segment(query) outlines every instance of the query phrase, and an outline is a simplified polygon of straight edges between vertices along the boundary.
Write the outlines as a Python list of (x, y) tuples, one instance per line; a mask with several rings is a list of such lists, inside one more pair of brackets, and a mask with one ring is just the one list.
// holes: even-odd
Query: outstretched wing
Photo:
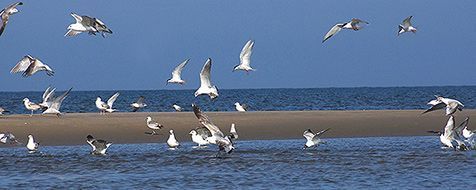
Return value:
[(141, 104), (143, 104), (145, 102), (145, 98), (142, 96), (140, 96), (136, 102), (136, 103)]
[(322, 137), (322, 133), (323, 134), (329, 130), (331, 129), (329, 128), (324, 130), (323, 130), (315, 134), (315, 137), (314, 135), (313, 140), (320, 137), (321, 135)]
[(413, 16), (411, 16), (407, 17), (406, 19), (404, 19), (402, 23), (405, 28), (407, 28), (412, 25), (411, 22), (411, 20)]
[(64, 99), (68, 96), (72, 89), (71, 87), (70, 89), (61, 95), (55, 98), (52, 102), (50, 106), (50, 108), (57, 110), (59, 110), (62, 103)]
[(212, 63), (211, 58), (208, 58), (202, 69), (200, 73), (200, 78), (201, 86), (203, 86), (212, 87), (211, 82), (210, 71), (211, 73), (211, 65)]
[(113, 104), (116, 100), (119, 95), (119, 92), (117, 92), (109, 98), (107, 102), (107, 106), (108, 105), (111, 110), (113, 106)]
[(250, 66), (250, 59), (254, 45), (254, 41), (250, 40), (249, 40), (242, 49), (241, 53), (240, 54), (240, 64), (248, 66)]
[(212, 123), (209, 119), (200, 109), (197, 105), (193, 104), (192, 103), (192, 107), (195, 115), (198, 119), (200, 123), (208, 129), (211, 133), (212, 134), (220, 137), (224, 137), (223, 133), (220, 130), (217, 126)]
[(12, 68), (10, 72), (13, 73), (23, 72), (27, 70), (31, 63), (33, 62), (34, 58), (29, 55), (26, 55)]
[(423, 114), (433, 111), (437, 110), (442, 109), (447, 106), (446, 105), (446, 104), (442, 102), (438, 103), (434, 105), (422, 113)]
[(323, 43), (331, 37), (336, 34), (340, 31), (341, 31), (341, 30), (344, 25), (345, 24), (337, 24), (333, 26), (327, 33), (324, 38), (322, 42)]
[(311, 129), (306, 129), (308, 130), (304, 131), (303, 136), (304, 137), (309, 141), (310, 141), (314, 138), (315, 134), (313, 133)]
[(183, 69), (187, 64), (188, 63), (190, 59), (187, 59), (181, 63), (172, 71), (172, 75), (175, 75), (180, 76)]

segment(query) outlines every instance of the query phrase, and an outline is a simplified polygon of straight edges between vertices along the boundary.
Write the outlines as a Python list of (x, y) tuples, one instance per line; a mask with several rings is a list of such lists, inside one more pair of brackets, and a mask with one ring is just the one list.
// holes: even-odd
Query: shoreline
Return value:
[[(429, 136), (434, 135), (425, 132), (429, 130), (442, 130), (446, 124), (448, 117), (444, 115), (444, 111), (437, 111), (421, 115), (424, 110), (344, 110), (342, 111), (264, 111), (239, 113), (241, 112), (205, 112), (211, 120), (215, 124), (226, 134), (228, 133), (231, 123), (235, 123), (240, 140), (266, 140), (289, 139), (300, 139), (304, 130), (310, 129), (315, 132), (328, 128), (332, 128), (322, 138), (382, 137), (401, 136)], [(194, 128), (201, 126), (192, 112), (119, 112), (105, 115), (100, 115), (96, 113), (67, 113), (60, 117), (53, 115), (6, 115), (0, 116), (0, 132), (12, 132), (20, 142), (26, 143), (27, 134), (33, 134), (38, 142), (44, 146), (77, 145), (84, 145), (86, 136), (90, 134), (99, 139), (105, 139), (115, 144), (144, 143), (163, 143), (167, 141), (169, 129), (173, 129), (178, 142), (191, 142), (189, 131)], [(148, 135), (143, 133), (151, 131), (147, 128), (145, 119), (148, 115), (166, 127), (159, 131), (160, 135)], [(476, 110), (465, 110), (454, 115), (458, 125), (467, 116), (471, 118), (476, 117)], [(0, 144), (0, 147), (11, 147), (8, 145)], [(474, 129), (470, 121), (469, 128)]]

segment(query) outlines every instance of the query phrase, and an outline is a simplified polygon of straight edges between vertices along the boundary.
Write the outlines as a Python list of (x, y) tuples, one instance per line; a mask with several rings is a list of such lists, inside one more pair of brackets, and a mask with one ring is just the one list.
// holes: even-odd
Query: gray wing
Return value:
[(413, 16), (411, 16), (407, 17), (406, 19), (404, 19), (402, 23), (405, 28), (407, 28), (412, 25), (411, 22), (411, 20)]
[(83, 19), (81, 16), (74, 13), (71, 13), (71, 16), (75, 19), (77, 23), (81, 23)]
[(71, 87), (70, 89), (61, 95), (55, 98), (52, 102), (50, 106), (50, 108), (52, 108), (59, 111), (61, 105), (64, 99), (68, 96), (72, 89)]
[(75, 36), (81, 33), (80, 31), (70, 30), (69, 29), (65, 35), (66, 36)]
[(200, 78), (201, 86), (203, 86), (212, 87), (211, 82), (210, 71), (211, 73), (211, 65), (212, 63), (211, 58), (208, 58), (202, 69), (200, 73)]
[(445, 108), (446, 106), (446, 104), (442, 102), (439, 103), (434, 105), (422, 113), (423, 114), (433, 111)]
[(181, 63), (172, 71), (172, 75), (176, 75), (180, 76), (183, 69), (187, 64), (188, 63), (190, 59), (187, 59)]
[(0, 14), (0, 36), (2, 35), (5, 29), (6, 25), (8, 21), (9, 20), (5, 18), (4, 20), (3, 16), (4, 18), (3, 13), (4, 13), (3, 10)]
[(356, 25), (360, 24), (361, 23), (369, 24), (369, 22), (359, 19), (355, 18), (354, 17), (351, 21), (351, 25), (355, 26)]
[(11, 69), (10, 73), (13, 73), (24, 72), (28, 69), (30, 65), (34, 60), (34, 58), (29, 55), (26, 55)]
[(220, 137), (224, 137), (223, 133), (220, 130), (217, 126), (212, 123), (209, 119), (200, 109), (197, 105), (193, 104), (192, 103), (193, 110), (195, 115), (198, 119), (200, 123), (208, 129), (211, 133), (211, 134), (216, 135)]
[(211, 130), (209, 130), (205, 127), (197, 127), (195, 130), (199, 136), (200, 135), (203, 139), (206, 139), (207, 137), (211, 137), (212, 135), (210, 131)]
[(0, 36), (2, 35), (8, 22), (10, 14), (8, 13), (10, 9), (17, 8), (15, 7), (19, 5), (23, 5), (23, 3), (22, 2), (17, 2), (10, 5), (3, 9), (0, 13)]
[(104, 140), (98, 139), (100, 140), (96, 140), (92, 143), (95, 147), (97, 149), (95, 150), (99, 152), (105, 149), (107, 149), (107, 144), (111, 142), (108, 142)]
[(315, 137), (314, 135), (313, 140), (320, 137), (321, 135), (322, 137), (322, 133), (323, 134), (329, 130), (331, 129), (329, 128), (324, 130), (323, 130), (315, 134)]
[(324, 38), (322, 42), (323, 43), (334, 35), (338, 33), (340, 30), (341, 32), (342, 27), (346, 24), (342, 24), (341, 22), (341, 24), (337, 24), (332, 27), (327, 33)]
[(462, 133), (464, 129), (465, 128), (466, 128), (469, 122), (469, 117), (466, 117), (466, 118), (459, 126), (455, 128), (456, 133), (460, 136), (462, 137), (463, 136)]
[(47, 101), (51, 100), (52, 96), (53, 98), (54, 92), (56, 89), (57, 88), (52, 88), (49, 86), (45, 91), (43, 94), (43, 97), (42, 95), (43, 102), (47, 102)]
[(142, 96), (140, 96), (136, 102), (136, 103), (141, 104), (143, 104), (145, 102), (145, 98)]
[(107, 106), (108, 105), (111, 110), (113, 106), (113, 104), (116, 100), (117, 98), (120, 94), (121, 93), (117, 92), (109, 98), (107, 102)]

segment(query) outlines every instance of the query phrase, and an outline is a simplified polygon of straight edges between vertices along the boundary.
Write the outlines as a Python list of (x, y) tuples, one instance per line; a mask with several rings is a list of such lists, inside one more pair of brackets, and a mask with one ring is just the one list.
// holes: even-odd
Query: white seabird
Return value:
[(244, 105), (242, 105), (238, 102), (237, 102), (233, 105), (235, 105), (235, 109), (239, 112), (246, 112), (247, 110), (246, 111), (246, 106)]
[(203, 67), (200, 73), (200, 86), (196, 91), (194, 95), (196, 97), (200, 95), (208, 95), (212, 100), (218, 97), (218, 91), (216, 87), (211, 83), (211, 79), (210, 75), (212, 60), (211, 62), (211, 58), (208, 58)]
[(436, 96), (435, 95), (436, 99), (429, 102), (428, 104), (433, 106), (421, 114), (423, 114), (436, 110), (446, 108), (446, 116), (454, 114), (457, 110), (463, 111), (462, 110), (464, 106), (460, 101), (448, 98), (445, 98), (440, 96)]
[(317, 133), (313, 133), (310, 129), (308, 129), (305, 131), (304, 131), (303, 135), (306, 139), (307, 141), (304, 146), (304, 148), (309, 148), (315, 146), (317, 147), (322, 141), (319, 137), (327, 131), (331, 129), (329, 128), (324, 130), (323, 130)]
[(157, 134), (156, 130), (161, 130), (159, 129), (163, 128), (163, 125), (162, 125), (157, 122), (153, 120), (152, 119), (149, 115), (147, 118), (146, 116), (146, 123), (148, 128), (152, 130), (152, 135)]
[(44, 110), (42, 114), (55, 114), (58, 116), (59, 116), (63, 113), (60, 112), (60, 108), (62, 103), (67, 96), (68, 96), (72, 89), (71, 87), (69, 90), (65, 92), (61, 95), (57, 97), (52, 98), (46, 102), (46, 105), (48, 105), (47, 109), (45, 111)]
[(133, 109), (132, 112), (136, 112), (137, 111), (141, 108), (143, 108), (147, 106), (147, 104), (145, 102), (145, 98), (142, 96), (140, 96), (136, 102), (135, 102), (130, 105), (132, 108)]
[(30, 55), (25, 55), (10, 71), (12, 74), (22, 72), (22, 76), (24, 77), (28, 77), (40, 71), (45, 71), (48, 76), (52, 76), (54, 75), (54, 71), (47, 65), (42, 62), (38, 59), (33, 57)]
[(23, 101), (24, 105), (26, 108), (27, 109), (31, 111), (30, 117), (31, 116), (32, 116), (34, 112), (35, 111), (41, 108), (41, 106), (35, 103), (30, 101), (28, 98), (24, 98)]
[(166, 84), (171, 83), (181, 84), (181, 85), (185, 84), (185, 82), (181, 77), (181, 73), (185, 66), (186, 66), (190, 59), (187, 59), (181, 63), (176, 67), (175, 68), (172, 72), (172, 78), (168, 79)]
[(0, 108), (0, 115), (3, 115), (4, 113), (8, 113), (9, 111), (1, 107)]
[(53, 88), (49, 86), (45, 91), (42, 96), (43, 102), (39, 104), (42, 108), (46, 108), (50, 107), (50, 105), (54, 97), (54, 95), (56, 88)]
[(234, 140), (238, 139), (238, 134), (235, 128), (235, 124), (233, 123), (232, 122), (230, 129), (230, 136), (232, 140)]
[(411, 32), (416, 33), (417, 31), (417, 29), (416, 28), (412, 26), (411, 21), (411, 20), (413, 16), (411, 16), (407, 17), (407, 18), (403, 20), (402, 24), (401, 24), (398, 26), (399, 30), (397, 36), (403, 33), (407, 32)]
[(19, 5), (23, 5), (23, 3), (21, 2), (17, 2), (8, 6), (2, 10), (0, 12), (0, 36), (2, 35), (4, 31), (6, 26), (9, 21), (10, 16), (14, 14), (19, 12), (17, 8), (15, 8)]
[(460, 125), (456, 127), (455, 122), (454, 116), (450, 115), (450, 116), (445, 127), (443, 132), (437, 131), (427, 131), (432, 133), (436, 133), (440, 135), (440, 141), (445, 147), (452, 148), (460, 150), (467, 150), (468, 146), (466, 144), (466, 140), (461, 133), (462, 133), (462, 129), (468, 124), (469, 118), (466, 118)]
[(468, 126), (465, 126), (462, 132), (463, 136), (468, 139), (473, 137), (474, 135), (475, 137), (476, 132), (474, 131), (469, 130), (467, 127)]
[(192, 129), (190, 132), (191, 137), (192, 141), (198, 144), (198, 147), (206, 147), (206, 145), (210, 144), (206, 139), (212, 136), (210, 132), (207, 128), (203, 127), (198, 127), (200, 128)]
[(28, 142), (26, 146), (27, 150), (28, 148), (29, 153), (33, 153), (37, 151), (39, 147), (39, 143), (35, 142), (33, 136), (34, 135), (29, 134), (28, 137)]
[(242, 49), (241, 53), (240, 54), (240, 64), (236, 65), (233, 70), (233, 71), (242, 70), (247, 72), (248, 73), (250, 71), (256, 71), (250, 65), (251, 62), (250, 59), (254, 45), (254, 41), (250, 40), (249, 39)]
[(104, 141), (106, 140), (100, 140), (102, 139), (97, 140), (91, 135), (89, 135), (86, 137), (87, 141), (86, 141), (92, 148), (91, 154), (94, 155), (105, 155), (108, 148), (108, 147), (112, 145), (112, 142)]
[(113, 108), (113, 104), (119, 95), (120, 95), (119, 92), (117, 92), (114, 94), (108, 99), (107, 104), (106, 103), (102, 101), (100, 97), (97, 97), (96, 102), (95, 100), (96, 107), (100, 110), (100, 114), (105, 114), (105, 112), (107, 112), (111, 113), (117, 110)]
[(167, 141), (167, 145), (168, 145), (170, 149), (174, 149), (178, 147), (179, 145), (180, 147), (180, 143), (176, 140), (173, 130), (170, 130), (169, 133), (170, 133), (169, 137)]
[(180, 112), (183, 110), (182, 107), (178, 106), (177, 104), (173, 104), (172, 107), (173, 107), (175, 111)]
[(68, 26), (68, 30), (65, 36), (75, 36), (83, 32), (87, 32), (92, 35), (96, 35), (96, 33), (101, 33), (102, 36), (105, 37), (105, 33), (113, 34), (111, 33), (113, 32), (109, 29), (107, 27), (103, 22), (96, 18), (94, 18), (87, 16), (81, 16), (71, 12), (71, 16), (75, 19), (76, 23), (74, 23)]
[(355, 31), (356, 31), (360, 30), (363, 26), (360, 25), (363, 24), (369, 24), (368, 22), (358, 19), (354, 18), (350, 21), (345, 23), (340, 23), (333, 26), (327, 33), (324, 38), (322, 42), (323, 43), (331, 37), (333, 36), (343, 29), (351, 29)]
[(18, 142), (13, 134), (9, 132), (4, 132), (6, 133), (0, 133), (0, 142), (4, 144), (20, 144), (20, 142)]
[(233, 143), (230, 137), (229, 136), (225, 136), (216, 125), (212, 123), (209, 119), (200, 109), (197, 105), (193, 104), (192, 103), (192, 107), (195, 115), (198, 119), (201, 124), (209, 130), (212, 136), (207, 138), (207, 141), (211, 143), (211, 144), (215, 144), (219, 147), (219, 151), (223, 151), (226, 153), (231, 153), (234, 149)]

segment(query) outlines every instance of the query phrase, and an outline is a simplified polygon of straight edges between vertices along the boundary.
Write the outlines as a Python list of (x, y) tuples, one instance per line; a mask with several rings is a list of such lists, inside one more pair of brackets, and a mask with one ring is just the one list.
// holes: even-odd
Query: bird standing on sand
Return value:
[(304, 146), (304, 150), (305, 148), (309, 148), (315, 146), (317, 147), (323, 141), (320, 138), (320, 136), (329, 130), (331, 129), (329, 128), (324, 130), (323, 130), (317, 133), (313, 133), (310, 129), (308, 129), (305, 131), (304, 131), (303, 135), (306, 139), (307, 141)]
[(133, 108), (131, 109), (133, 109), (132, 112), (136, 112), (137, 111), (141, 108), (143, 108), (147, 106), (147, 104), (145, 102), (145, 98), (142, 96), (140, 96), (137, 101), (129, 105)]
[(62, 103), (67, 96), (68, 96), (72, 89), (71, 87), (69, 90), (65, 92), (61, 95), (57, 97), (52, 97), (46, 101), (45, 105), (47, 105), (46, 110), (41, 114), (55, 114), (58, 116), (62, 115), (61, 111), (60, 113), (60, 108)]
[(104, 141), (106, 140), (100, 140), (102, 139), (97, 140), (91, 135), (86, 136), (87, 142), (92, 148), (91, 154), (94, 155), (105, 155), (108, 148), (108, 147), (112, 145), (112, 142)]
[(17, 2), (12, 4), (0, 11), (0, 36), (2, 35), (5, 29), (8, 22), (9, 22), (10, 16), (14, 14), (19, 12), (17, 8), (15, 8), (19, 5), (23, 5), (23, 3), (21, 2)]
[(211, 58), (208, 58), (203, 67), (200, 73), (200, 86), (196, 91), (194, 95), (196, 97), (200, 95), (208, 95), (212, 100), (218, 97), (218, 91), (216, 87), (211, 82), (210, 74), (212, 61), (211, 62)]
[(153, 120), (152, 119), (149, 115), (147, 118), (146, 116), (146, 123), (148, 128), (152, 130), (152, 133), (150, 134), (154, 135), (157, 134), (156, 130), (161, 130), (159, 129), (163, 128), (163, 125), (162, 125), (157, 122)]
[(173, 130), (170, 130), (169, 133), (170, 133), (169, 137), (167, 141), (167, 145), (168, 145), (170, 149), (175, 149), (179, 146), (180, 146), (179, 142), (176, 140)]
[(246, 111), (246, 106), (244, 105), (242, 105), (238, 102), (237, 102), (233, 105), (235, 105), (235, 109), (239, 112), (246, 112), (247, 110)]
[(198, 148), (205, 147), (207, 146), (205, 145), (211, 144), (205, 139), (212, 136), (210, 132), (207, 128), (203, 127), (198, 127), (200, 128), (192, 129), (189, 134), (191, 135), (191, 137), (192, 141), (198, 144)]
[(113, 34), (111, 33), (113, 32), (109, 29), (107, 27), (101, 20), (87, 16), (81, 16), (71, 12), (71, 16), (75, 19), (76, 23), (70, 24), (67, 29), (68, 29), (67, 34), (66, 32), (65, 36), (75, 36), (83, 32), (87, 32), (91, 35), (96, 35), (96, 33), (101, 33), (102, 36), (105, 37), (105, 33)]
[(29, 134), (28, 137), (28, 142), (26, 146), (27, 150), (28, 148), (29, 153), (33, 153), (37, 151), (39, 147), (39, 143), (35, 142), (34, 137), (33, 139), (33, 135)]
[(26, 108), (27, 109), (31, 111), (30, 117), (31, 116), (32, 116), (34, 112), (35, 111), (41, 108), (41, 106), (35, 103), (30, 101), (28, 98), (24, 98), (23, 101), (24, 105)]
[(192, 103), (192, 107), (195, 115), (201, 124), (209, 130), (212, 136), (207, 138), (206, 140), (212, 144), (216, 144), (219, 148), (219, 152), (222, 151), (226, 153), (230, 153), (235, 149), (233, 145), (233, 143), (230, 136), (225, 136), (221, 130), (214, 124), (210, 121), (208, 117), (203, 113), (197, 105), (193, 104)]
[(117, 92), (114, 94), (108, 99), (107, 104), (106, 103), (102, 101), (100, 97), (97, 97), (96, 102), (95, 100), (96, 107), (100, 110), (100, 114), (105, 114), (107, 112), (111, 113), (117, 110), (113, 108), (113, 104), (116, 100), (119, 95), (120, 95), (119, 92)]
[(181, 77), (181, 73), (185, 66), (186, 66), (190, 59), (187, 59), (181, 63), (176, 67), (175, 68), (172, 72), (172, 78), (168, 79), (166, 84), (171, 83), (181, 84), (181, 85), (185, 84), (185, 82)]
[(370, 24), (367, 22), (359, 19), (353, 18), (350, 22), (342, 23), (337, 24), (332, 27), (327, 33), (324, 38), (322, 42), (323, 43), (331, 37), (333, 36), (343, 29), (351, 29), (355, 31), (356, 31), (360, 30), (363, 26), (363, 24)]
[(9, 112), (9, 111), (1, 107), (0, 108), (0, 115), (3, 115), (5, 113)]
[(242, 70), (247, 72), (248, 73), (250, 71), (256, 71), (250, 66), (251, 62), (250, 59), (253, 49), (254, 45), (254, 41), (250, 40), (244, 45), (240, 54), (240, 64), (236, 65), (233, 70), (234, 71)]
[(432, 107), (431, 107), (424, 112), (422, 114), (441, 109), (446, 108), (446, 116), (454, 114), (456, 111), (457, 110), (463, 111), (462, 110), (464, 106), (460, 101), (435, 95), (436, 99), (429, 102), (428, 105), (432, 105)]
[(28, 77), (40, 71), (45, 71), (48, 76), (52, 76), (54, 75), (54, 71), (47, 65), (42, 62), (38, 59), (33, 57), (30, 55), (26, 55), (12, 68), (10, 72), (13, 74), (16, 73), (23, 72), (22, 75), (24, 77)]
[(172, 107), (173, 107), (175, 111), (180, 112), (183, 110), (182, 107), (179, 106), (175, 104), (173, 104)]
[(417, 29), (416, 28), (412, 26), (411, 21), (411, 20), (413, 16), (411, 16), (407, 17), (407, 18), (403, 20), (402, 24), (401, 24), (398, 26), (399, 30), (397, 36), (403, 33), (407, 32), (411, 32), (416, 33), (417, 31)]

